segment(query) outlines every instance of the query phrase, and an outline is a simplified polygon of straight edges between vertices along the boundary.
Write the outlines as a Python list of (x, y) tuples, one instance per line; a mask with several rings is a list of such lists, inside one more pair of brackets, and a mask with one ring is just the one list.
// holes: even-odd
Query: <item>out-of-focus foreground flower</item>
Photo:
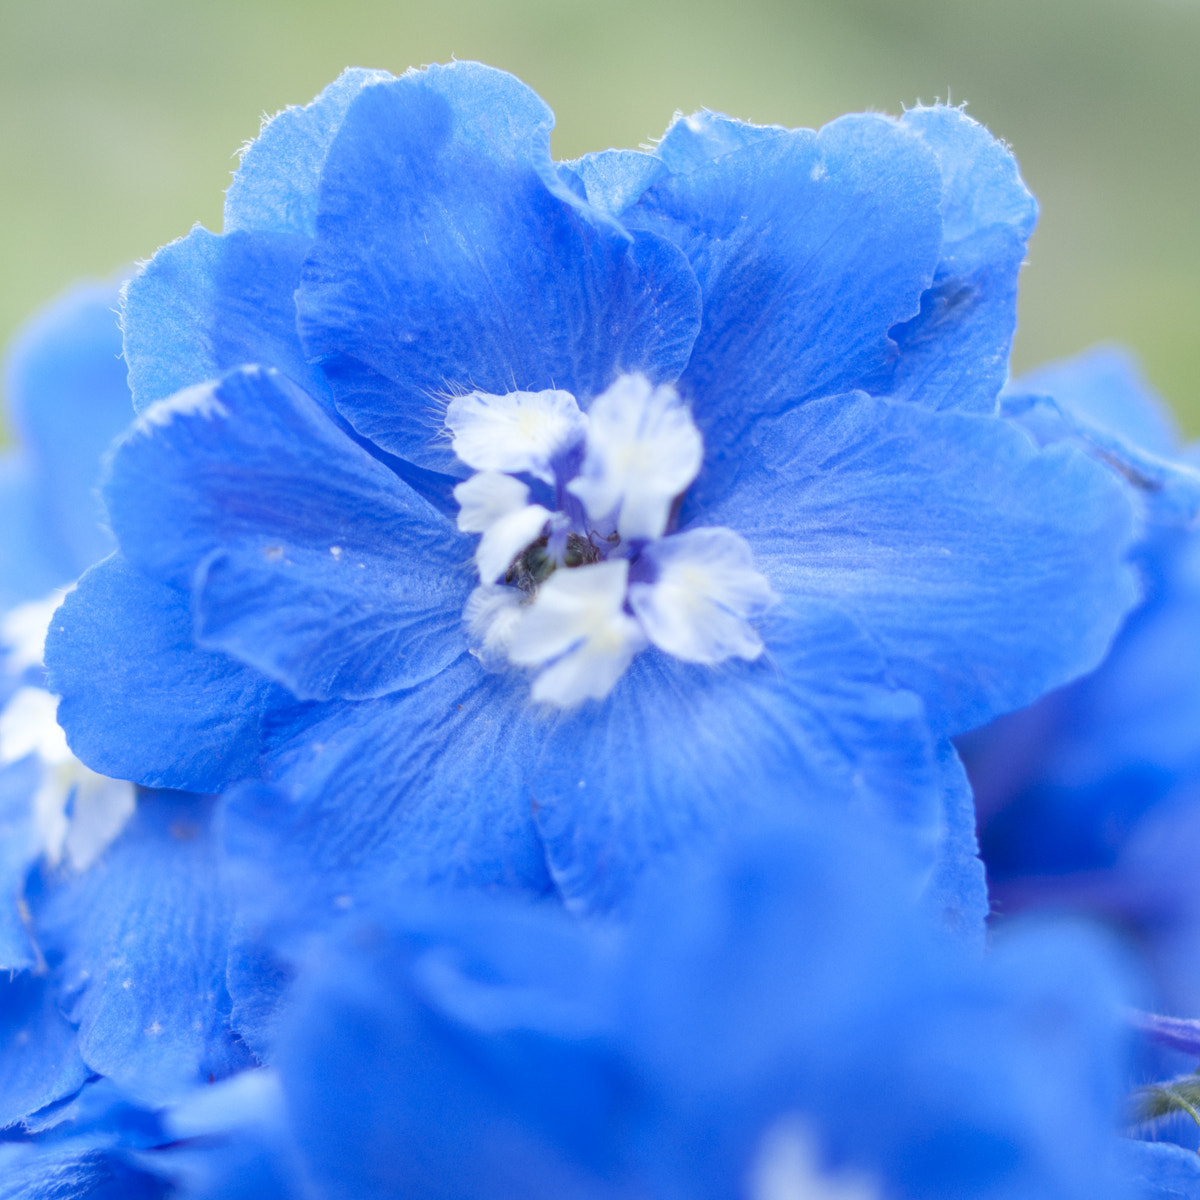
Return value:
[[(770, 831), (639, 896), (621, 930), (575, 922), (558, 909), (494, 899), (387, 893), (372, 899), (333, 938), (311, 945), (271, 1071), (249, 1072), (138, 1124), (112, 1094), (87, 1094), (53, 1143), (14, 1148), (10, 1162), (31, 1178), (86, 1155), (97, 1179), (116, 1162), (135, 1162), (147, 1195), (161, 1178), (193, 1197), (482, 1198), (746, 1197), (750, 1200), (881, 1200), (885, 1197), (1130, 1198), (1128, 1151), (1111, 1133), (1119, 1112), (1127, 1031), (1119, 1018), (1120, 974), (1099, 946), (1075, 931), (1029, 930), (998, 947), (985, 965), (950, 953), (918, 904), (907, 859), (873, 835), (820, 821)], [(142, 1153), (112, 1155), (115, 1130)]]

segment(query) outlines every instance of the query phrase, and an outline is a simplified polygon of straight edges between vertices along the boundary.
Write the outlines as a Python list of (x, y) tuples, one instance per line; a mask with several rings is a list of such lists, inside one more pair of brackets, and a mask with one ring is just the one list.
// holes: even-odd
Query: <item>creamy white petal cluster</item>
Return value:
[[(38, 850), (53, 867), (64, 861), (76, 871), (88, 867), (120, 832), (135, 809), (135, 788), (130, 782), (111, 779), (88, 768), (71, 752), (57, 718), (57, 698), (42, 687), (27, 684), (17, 687), (0, 710), (0, 769), (33, 755), (40, 769), (38, 786), (32, 798), (33, 822)], [(48, 624), (64, 593), (56, 592), (44, 600), (18, 606), (0, 618), (0, 647), (4, 652), (2, 667), (11, 678), (19, 678), (27, 669), (41, 666)]]
[(672, 386), (654, 386), (642, 375), (624, 375), (582, 411), (572, 394), (559, 390), (492, 395), (476, 392), (452, 399), (444, 420), (458, 459), (478, 472), (456, 487), (459, 529), (481, 535), (474, 559), (481, 579), (463, 614), (473, 651), (490, 670), (510, 665), (534, 671), (532, 698), (564, 707), (608, 695), (638, 651), (651, 644), (689, 663), (715, 664), (732, 657), (754, 660), (764, 645), (750, 623), (779, 599), (755, 567), (749, 545), (731, 529), (698, 527), (675, 533), (672, 528), (679, 501), (701, 469), (704, 443), (690, 413)]

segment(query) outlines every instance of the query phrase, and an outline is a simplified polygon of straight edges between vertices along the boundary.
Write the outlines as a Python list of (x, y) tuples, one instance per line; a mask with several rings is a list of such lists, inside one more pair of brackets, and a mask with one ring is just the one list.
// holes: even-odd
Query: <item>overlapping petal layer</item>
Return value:
[(601, 218), (558, 182), (547, 153), (551, 114), (534, 94), (511, 77), (471, 64), (455, 64), (366, 89), (350, 108), (324, 168), (316, 239), (297, 298), (301, 333), (309, 356), (321, 362), (340, 410), (359, 432), (390, 452), (435, 470), (452, 468), (453, 459), (440, 432), (444, 399), (459, 393), (563, 388), (585, 404), (623, 371), (641, 371), (656, 380), (674, 378), (686, 365), (699, 321), (699, 290), (685, 260), (672, 246), (649, 234), (631, 238)]
[(250, 1055), (229, 1030), (229, 999), (224, 980), (231, 906), (211, 828), (213, 800), (189, 795), (142, 793), (136, 813), (101, 865), (49, 892), (37, 924), (56, 969), (56, 984), (62, 1005), (78, 1028), (80, 1053), (90, 1069), (115, 1081), (131, 1096), (156, 1107), (202, 1081), (251, 1065)]
[(57, 713), (76, 754), (101, 773), (151, 786), (218, 792), (237, 779), (258, 774), (259, 729), (269, 681), (223, 654), (197, 648), (193, 639), (193, 623), (187, 594), (147, 578), (116, 554), (86, 573), (54, 620), (46, 645), (52, 690), (63, 697)]
[(879, 644), (896, 679), (925, 699), (934, 727), (950, 734), (969, 729), (1096, 665), (1137, 595), (1135, 577), (1125, 561), (1136, 531), (1128, 499), (1112, 475), (1067, 445), (1038, 451), (1022, 433), (994, 418), (942, 413), (859, 393), (817, 401), (758, 423), (744, 442), (748, 447), (726, 499), (703, 513), (706, 520), (736, 528), (751, 545), (757, 562), (777, 590), (796, 597), (820, 597), (842, 608)]
[(465, 649), (460, 617), (472, 580), (462, 567), (470, 549), (451, 522), (339, 430), (317, 404), (278, 374), (246, 368), (211, 386), (188, 391), (149, 410), (120, 447), (106, 491), (112, 521), (127, 555), (142, 571), (192, 591), (199, 644), (231, 654), (285, 684), (300, 698), (368, 697), (413, 684), (439, 671)]

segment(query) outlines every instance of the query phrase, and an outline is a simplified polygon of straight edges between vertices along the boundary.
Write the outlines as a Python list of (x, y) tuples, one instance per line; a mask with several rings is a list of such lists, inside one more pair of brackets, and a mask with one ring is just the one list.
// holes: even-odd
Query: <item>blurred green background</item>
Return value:
[(555, 154), (565, 158), (610, 145), (638, 145), (660, 134), (675, 110), (707, 106), (759, 122), (817, 126), (842, 112), (867, 108), (895, 113), (918, 100), (959, 102), (1013, 147), (1043, 211), (1024, 272), (1016, 370), (1104, 339), (1120, 339), (1137, 349), (1152, 380), (1176, 406), (1190, 435), (1200, 435), (1200, 0), (1009, 0), (1003, 3), (867, 0), (470, 0), (314, 3), (303, 0), (0, 0), (0, 338), (6, 338), (27, 313), (80, 274), (105, 275), (201, 223), (219, 229), (221, 199), (240, 144), (255, 135), (262, 114), (309, 99), (347, 64), (402, 69), (452, 57), (481, 59), (519, 74), (556, 110)]

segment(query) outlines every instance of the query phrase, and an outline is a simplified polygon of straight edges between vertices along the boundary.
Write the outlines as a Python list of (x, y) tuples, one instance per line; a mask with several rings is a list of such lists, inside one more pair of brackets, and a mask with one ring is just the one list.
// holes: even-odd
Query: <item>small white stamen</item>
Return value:
[(493, 471), (483, 471), (456, 486), (453, 493), (460, 506), (457, 526), (465, 532), (480, 532), (482, 536), (474, 557), (482, 583), (492, 583), (505, 572), (516, 556), (538, 538), (551, 514), (541, 505), (526, 505), (529, 487), (513, 477)]
[(0, 642), (7, 646), (5, 669), (13, 675), (19, 675), (29, 668), (39, 666), (43, 661), (45, 640), (52, 616), (68, 592), (74, 589), (70, 588), (55, 591), (43, 599), (22, 604), (8, 611), (0, 620)]
[(694, 529), (653, 542), (642, 553), (659, 571), (654, 583), (633, 583), (629, 590), (630, 605), (653, 643), (681, 660), (712, 665), (734, 656), (753, 661), (763, 652), (763, 642), (747, 620), (761, 615), (779, 600), (764, 576), (754, 569), (752, 550), (741, 536), (724, 527)]
[(636, 653), (646, 644), (639, 623), (623, 611), (629, 562), (618, 560), (557, 571), (542, 584), (533, 603), (525, 608), (513, 629), (508, 650), (510, 660), (520, 666), (539, 667), (551, 663), (535, 679), (531, 693), (534, 700), (570, 708), (588, 698), (601, 699), (610, 692)]
[(882, 1200), (880, 1191), (869, 1178), (857, 1173), (841, 1172), (833, 1176), (822, 1169), (813, 1137), (806, 1124), (799, 1117), (785, 1117), (769, 1129), (763, 1137), (748, 1182), (748, 1200)]
[(567, 487), (582, 500), (591, 518), (596, 521), (619, 510), (617, 520), (619, 532), (625, 539), (654, 539), (665, 533), (672, 503), (693, 481), (702, 465), (703, 447), (701, 435), (675, 390), (668, 386), (653, 387), (643, 375), (624, 375), (593, 402), (589, 410), (587, 448), (580, 474)]
[(459, 460), (477, 470), (528, 473), (548, 483), (554, 483), (554, 461), (582, 439), (586, 431), (586, 420), (572, 395), (564, 391), (550, 389), (536, 392), (516, 391), (499, 396), (478, 392), (452, 399), (447, 406), (445, 425), (452, 435), (452, 447)]

